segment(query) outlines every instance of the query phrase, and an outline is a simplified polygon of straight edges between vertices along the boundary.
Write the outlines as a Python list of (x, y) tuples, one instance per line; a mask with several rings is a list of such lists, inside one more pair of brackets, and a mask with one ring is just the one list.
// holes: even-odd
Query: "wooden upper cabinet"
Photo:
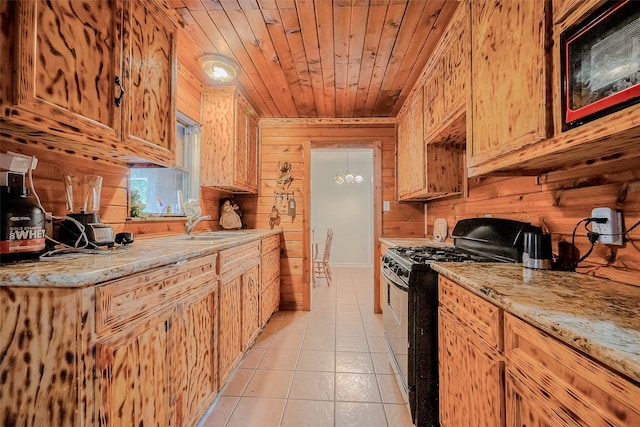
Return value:
[(471, 89), (471, 129), (467, 147), (468, 163), (470, 176), (491, 171), (500, 167), (495, 159), (550, 137), (550, 49), (550, 3), (546, 1), (495, 1), (471, 0), (470, 5), (471, 29), (471, 70), (473, 81)]
[[(432, 59), (427, 66), (426, 79), (424, 83), (424, 138), (429, 142), (447, 140), (453, 143), (465, 143), (465, 119), (467, 96), (467, 81), (469, 77), (468, 60), (469, 52), (468, 17), (465, 6), (461, 3), (452, 17), (434, 54)], [(457, 128), (454, 132), (450, 127), (454, 122)]]
[(257, 149), (258, 135), (257, 117), (254, 110), (242, 95), (233, 87), (212, 87), (205, 89), (203, 97), (203, 122), (201, 146), (201, 185), (218, 188), (225, 191), (236, 193), (256, 193), (258, 184), (257, 169)]
[(582, 14), (603, 4), (603, 0), (553, 0), (552, 5), (553, 23), (557, 24), (568, 18), (570, 14), (578, 13)]
[(27, 133), (31, 130), (42, 131), (41, 138), (55, 146), (101, 158), (107, 157), (130, 161), (147, 161), (169, 166), (174, 164), (176, 44), (177, 29), (164, 11), (153, 2), (138, 0), (98, 0), (87, 2), (62, 0), (53, 2), (42, 1), (8, 2), (7, 14), (17, 18), (10, 23), (11, 29), (1, 35), (12, 46), (5, 54), (11, 64), (0, 67), (3, 115), (11, 126), (2, 126), (15, 133)]
[(400, 113), (398, 120), (397, 142), (398, 146), (398, 166), (397, 171), (398, 177), (397, 181), (399, 198), (402, 200), (410, 196), (417, 191), (423, 190), (425, 186), (425, 164), (423, 130), (422, 102), (423, 98), (422, 91), (418, 91), (411, 102), (408, 108)]
[(148, 151), (152, 151), (158, 162), (169, 166), (173, 165), (175, 156), (176, 102), (176, 84), (177, 62), (176, 43), (177, 29), (163, 14), (162, 10), (152, 1), (144, 0), (130, 0), (125, 3), (123, 49), (124, 53), (123, 74), (125, 93), (123, 97), (123, 142), (142, 151), (137, 154), (144, 159)]
[(632, 105), (571, 129), (563, 129), (562, 95), (561, 34), (569, 28), (584, 23), (591, 13), (603, 4), (603, 0), (505, 1), (470, 0), (472, 54), (471, 58), (472, 82), (470, 103), (472, 112), (468, 121), (467, 163), (469, 176), (497, 173), (511, 173), (537, 175), (574, 166), (602, 164), (622, 156), (636, 156), (637, 142), (640, 137), (640, 104)]
[[(122, 20), (118, 3), (107, 0), (99, 0), (85, 3), (70, 1), (47, 2), (43, 1), (15, 2), (13, 12), (16, 17), (14, 62), (15, 84), (13, 99), (3, 99), (4, 103), (14, 105), (8, 116), (17, 122), (43, 130), (53, 127), (50, 131), (78, 136), (87, 132), (105, 139), (114, 139), (120, 135), (121, 111), (114, 101), (117, 92), (114, 83), (115, 77), (120, 75), (122, 58), (121, 42)], [(3, 80), (5, 84), (11, 84), (11, 79)]]
[(426, 200), (458, 194), (463, 191), (464, 167), (464, 147), (466, 135), (466, 104), (468, 96), (466, 91), (468, 75), (468, 38), (466, 10), (462, 2), (452, 17), (434, 54), (427, 65), (419, 82), (398, 117), (398, 165), (398, 195), (400, 200)]

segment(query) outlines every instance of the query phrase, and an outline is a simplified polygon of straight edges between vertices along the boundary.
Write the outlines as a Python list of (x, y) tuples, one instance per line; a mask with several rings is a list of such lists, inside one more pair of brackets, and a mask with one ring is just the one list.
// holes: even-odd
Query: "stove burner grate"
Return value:
[(414, 264), (426, 264), (431, 261), (450, 262), (482, 262), (491, 261), (492, 259), (486, 256), (477, 255), (462, 251), (453, 247), (442, 247), (419, 246), (415, 247), (396, 247), (395, 250), (400, 255)]

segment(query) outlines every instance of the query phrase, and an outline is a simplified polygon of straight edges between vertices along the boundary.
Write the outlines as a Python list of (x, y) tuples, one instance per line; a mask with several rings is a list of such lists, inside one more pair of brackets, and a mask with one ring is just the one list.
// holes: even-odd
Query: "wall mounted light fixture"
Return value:
[(206, 54), (199, 59), (199, 63), (205, 73), (215, 82), (221, 84), (228, 83), (235, 79), (240, 70), (239, 66), (231, 59), (225, 56), (218, 54)]

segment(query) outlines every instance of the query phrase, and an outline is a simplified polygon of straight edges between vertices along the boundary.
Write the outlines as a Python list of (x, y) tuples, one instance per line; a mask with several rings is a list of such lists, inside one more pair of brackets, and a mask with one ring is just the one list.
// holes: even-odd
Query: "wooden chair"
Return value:
[(327, 231), (326, 239), (324, 241), (324, 250), (320, 253), (319, 248), (322, 242), (316, 242), (313, 247), (313, 265), (312, 272), (313, 286), (316, 286), (317, 279), (322, 278), (326, 279), (328, 286), (331, 286), (332, 275), (330, 267), (328, 262), (330, 257), (330, 253), (333, 235), (333, 231), (330, 227)]

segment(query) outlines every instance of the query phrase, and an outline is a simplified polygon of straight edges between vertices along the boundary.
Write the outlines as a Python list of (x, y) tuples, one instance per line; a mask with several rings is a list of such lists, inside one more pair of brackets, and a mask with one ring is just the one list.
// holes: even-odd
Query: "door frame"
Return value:
[(311, 199), (310, 195), (311, 187), (311, 149), (358, 149), (367, 148), (372, 149), (373, 155), (373, 242), (374, 295), (373, 308), (375, 313), (381, 313), (380, 288), (380, 244), (379, 240), (382, 234), (382, 140), (367, 140), (355, 142), (344, 141), (311, 140), (303, 142), (303, 147), (305, 162), (304, 181), (303, 192), (310, 197), (304, 197), (303, 236), (303, 268), (304, 282), (308, 284), (304, 290), (304, 310), (310, 310), (311, 273), (310, 269), (311, 257), (310, 251), (311, 239)]

